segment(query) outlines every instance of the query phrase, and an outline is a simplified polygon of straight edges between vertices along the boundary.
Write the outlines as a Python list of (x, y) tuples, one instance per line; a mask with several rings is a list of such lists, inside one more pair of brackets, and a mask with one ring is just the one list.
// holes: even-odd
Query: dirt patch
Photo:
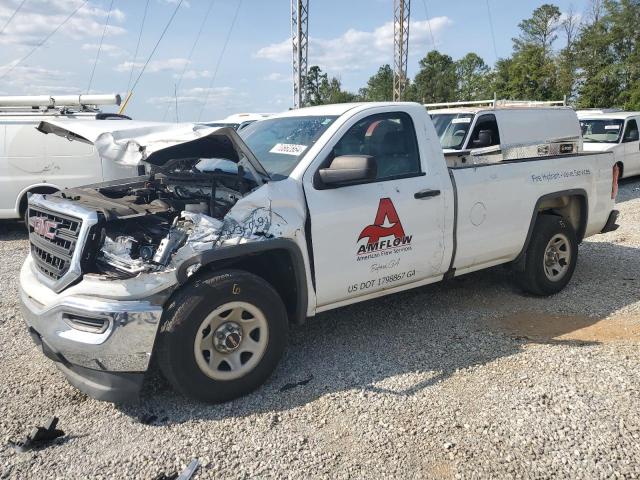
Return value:
[(573, 340), (589, 342), (627, 342), (640, 343), (640, 314), (636, 313), (628, 314), (614, 314), (605, 318), (582, 316), (559, 316), (536, 312), (520, 312), (516, 314), (500, 318), (491, 322), (494, 327), (511, 335), (524, 337), (529, 339), (545, 341), (552, 340)]

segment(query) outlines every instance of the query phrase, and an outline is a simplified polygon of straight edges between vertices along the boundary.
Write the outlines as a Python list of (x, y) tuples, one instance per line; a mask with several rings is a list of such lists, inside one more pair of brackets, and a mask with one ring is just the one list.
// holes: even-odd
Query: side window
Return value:
[(466, 147), (469, 149), (483, 148), (496, 145), (500, 145), (500, 139), (498, 127), (496, 119), (493, 114), (487, 114), (479, 117), (470, 136)]
[(639, 132), (637, 123), (635, 119), (629, 119), (627, 123), (623, 137), (623, 142), (631, 142), (639, 140)]
[(369, 155), (375, 158), (377, 166), (377, 180), (382, 180), (399, 176), (407, 176), (420, 173), (420, 161), (416, 137), (413, 123), (409, 115), (401, 112), (374, 115), (366, 118), (355, 124), (338, 142), (334, 147), (332, 157), (347, 155)]

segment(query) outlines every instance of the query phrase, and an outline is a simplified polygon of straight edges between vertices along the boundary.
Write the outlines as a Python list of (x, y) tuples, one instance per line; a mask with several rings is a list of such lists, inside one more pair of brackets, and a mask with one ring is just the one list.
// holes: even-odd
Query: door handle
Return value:
[(440, 195), (440, 190), (426, 189), (414, 193), (414, 198), (417, 199), (421, 199), (435, 197)]

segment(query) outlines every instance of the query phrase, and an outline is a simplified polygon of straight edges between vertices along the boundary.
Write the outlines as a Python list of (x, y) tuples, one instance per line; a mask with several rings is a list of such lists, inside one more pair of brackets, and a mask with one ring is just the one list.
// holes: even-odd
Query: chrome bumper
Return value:
[(69, 292), (72, 288), (58, 295), (37, 281), (28, 259), (21, 271), (20, 297), (23, 316), (34, 342), (42, 347), (43, 353), (55, 362), (70, 383), (83, 392), (97, 399), (117, 402), (130, 400), (137, 396), (150, 360), (162, 313), (162, 303), (167, 296), (151, 292), (148, 299), (126, 300), (101, 298)]
[[(162, 313), (162, 307), (145, 301), (105, 301), (91, 298), (67, 297), (52, 305), (45, 306), (28, 296), (21, 287), (20, 291), (23, 316), (28, 326), (38, 334), (46, 345), (65, 359), (68, 363), (82, 367), (113, 372), (145, 372), (148, 367), (158, 327)], [(98, 323), (102, 323), (104, 331), (97, 332), (87, 331), (78, 328), (84, 319)]]

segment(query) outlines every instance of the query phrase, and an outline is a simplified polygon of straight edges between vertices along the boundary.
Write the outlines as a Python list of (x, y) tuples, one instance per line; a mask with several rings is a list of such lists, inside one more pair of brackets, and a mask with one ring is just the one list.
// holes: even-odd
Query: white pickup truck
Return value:
[(207, 401), (227, 401), (261, 386), (274, 369), (286, 346), (288, 323), (300, 323), (320, 312), (447, 279), (500, 264), (511, 264), (524, 290), (537, 295), (555, 294), (568, 283), (576, 267), (578, 244), (586, 237), (616, 228), (614, 164), (612, 154), (551, 154), (543, 148), (532, 157), (448, 168), (431, 119), (422, 105), (407, 103), (372, 103), (322, 106), (290, 111), (256, 123), (237, 133), (231, 129), (183, 128), (173, 131), (145, 127), (122, 130), (123, 122), (100, 122), (103, 132), (80, 122), (42, 122), (40, 131), (93, 144), (104, 158), (125, 164), (146, 163), (152, 174), (130, 182), (114, 182), (30, 197), (28, 209), (31, 251), (20, 272), (22, 311), (32, 337), (77, 388), (100, 400), (123, 401), (137, 394), (153, 355), (170, 384), (183, 393)]
[(584, 144), (584, 151), (593, 152), (612, 152), (620, 171), (620, 178), (640, 175), (640, 137), (639, 133), (640, 117), (640, 112), (602, 111), (591, 111), (587, 110), (577, 112), (582, 132)]

